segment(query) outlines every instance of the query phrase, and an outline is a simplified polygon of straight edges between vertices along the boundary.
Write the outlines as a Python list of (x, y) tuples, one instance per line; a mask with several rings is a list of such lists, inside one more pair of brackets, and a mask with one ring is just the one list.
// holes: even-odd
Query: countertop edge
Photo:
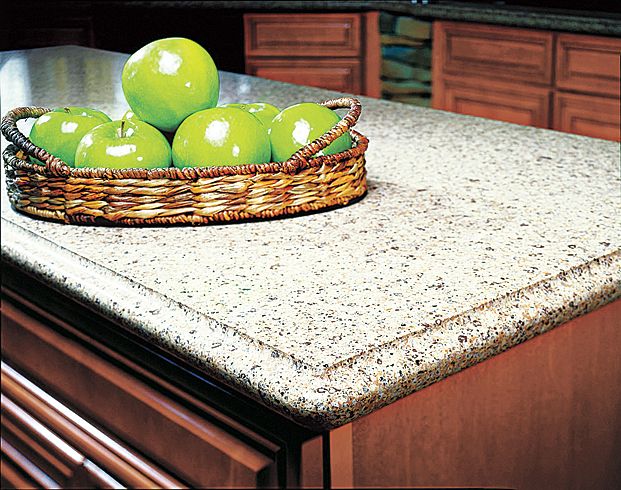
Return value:
[(200, 369), (298, 423), (313, 429), (331, 429), (352, 421), (459, 371), (491, 357), (570, 320), (594, 310), (621, 297), (621, 249), (470, 310), (440, 323), (319, 371), (250, 338), (206, 316), (58, 246), (42, 237), (3, 219), (3, 232), (11, 232), (11, 244), (2, 243), (2, 257), (56, 289), (148, 340), (184, 358)]

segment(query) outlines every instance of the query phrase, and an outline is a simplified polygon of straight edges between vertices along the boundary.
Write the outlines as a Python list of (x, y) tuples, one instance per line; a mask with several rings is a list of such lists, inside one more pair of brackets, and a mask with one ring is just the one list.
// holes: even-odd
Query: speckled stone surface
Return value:
[[(363, 113), (358, 129), (372, 141), (367, 154), (369, 194), (357, 204), (327, 212), (279, 220), (198, 227), (113, 228), (69, 226), (33, 219), (11, 210), (2, 184), (2, 259), (33, 273), (47, 283), (285, 415), (312, 428), (330, 428), (346, 423), (549, 329), (621, 297), (621, 203), (618, 144), (610, 142), (363, 98)], [(127, 109), (118, 78), (126, 55), (73, 47), (1, 53), (2, 112), (19, 105), (91, 105), (118, 117)], [(323, 100), (336, 94), (332, 92), (223, 73), (221, 102), (262, 100), (282, 107), (298, 101)]]

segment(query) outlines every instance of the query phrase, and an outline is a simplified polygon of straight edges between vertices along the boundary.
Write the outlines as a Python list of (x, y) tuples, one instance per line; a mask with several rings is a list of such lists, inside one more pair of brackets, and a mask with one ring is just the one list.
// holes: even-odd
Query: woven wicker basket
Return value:
[[(1, 131), (11, 143), (3, 153), (9, 199), (16, 210), (32, 215), (72, 224), (136, 225), (151, 224), (203, 224), (212, 222), (275, 217), (346, 205), (366, 192), (365, 152), (369, 142), (362, 134), (350, 129), (356, 123), (361, 111), (360, 101), (350, 98), (341, 98), (322, 102), (329, 108), (349, 108), (347, 115), (329, 131), (297, 152), (286, 162), (247, 165), (153, 169), (135, 169), (71, 168), (62, 161), (33, 144), (17, 127), (17, 120), (41, 115), (51, 110), (39, 107), (21, 107), (8, 112), (2, 120)], [(337, 154), (310, 158), (348, 130), (354, 142), (352, 149)], [(45, 162), (45, 166), (30, 163), (26, 154)]]

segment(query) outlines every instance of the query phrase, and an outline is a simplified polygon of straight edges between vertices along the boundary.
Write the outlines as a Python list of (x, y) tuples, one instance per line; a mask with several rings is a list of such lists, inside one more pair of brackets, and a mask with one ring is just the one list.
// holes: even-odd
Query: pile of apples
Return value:
[[(81, 107), (58, 108), (39, 117), (33, 126), (30, 135), (31, 141), (73, 167), (136, 168), (196, 167), (251, 164), (285, 161), (300, 148), (322, 135), (341, 119), (334, 111), (315, 103), (300, 103), (281, 110), (268, 103), (235, 103), (217, 107), (220, 85), (218, 71), (209, 53), (196, 42), (183, 38), (168, 38), (151, 42), (132, 55), (125, 64), (122, 73), (122, 87), (130, 108), (120, 120), (113, 121), (100, 110)], [(334, 154), (352, 147), (351, 136), (345, 133), (318, 154)]]

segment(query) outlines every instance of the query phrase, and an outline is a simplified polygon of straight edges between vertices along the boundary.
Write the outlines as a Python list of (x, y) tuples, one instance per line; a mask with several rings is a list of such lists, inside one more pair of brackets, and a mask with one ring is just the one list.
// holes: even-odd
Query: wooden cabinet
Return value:
[[(321, 448), (305, 448), (306, 442), (317, 438), (318, 433), (303, 428), (204, 377), (199, 373), (192, 374), (160, 351), (155, 351), (121, 334), (106, 330), (110, 324), (73, 303), (69, 303), (50, 290), (45, 293), (59, 309), (55, 312), (45, 311), (5, 285), (11, 274), (3, 272), (2, 327), (2, 461), (3, 487), (118, 487), (122, 485), (134, 488), (279, 488), (287, 485), (296, 487), (300, 484), (302, 455), (321, 481)], [(61, 320), (57, 313), (71, 311), (71, 321)], [(114, 349), (105, 342), (115, 343)]]
[(98, 488), (118, 488), (123, 484), (141, 488), (180, 487), (184, 485), (140, 455), (97, 428), (9, 365), (2, 361), (2, 438), (3, 478), (8, 486), (20, 488), (31, 486), (47, 488), (79, 487)]
[(615, 38), (609, 38), (562, 33), (558, 35), (556, 46), (556, 87), (564, 91), (573, 91), (619, 97), (620, 83), (620, 71), (621, 39)]
[(621, 328), (621, 300), (617, 301), (547, 332), (359, 419), (333, 432), (337, 437), (331, 452), (348, 461), (333, 461), (332, 476), (348, 488), (398, 487), (403, 488), (447, 488), (584, 489), (590, 488), (607, 489), (621, 488), (621, 436)]
[(302, 85), (311, 85), (338, 91), (357, 94), (362, 92), (363, 82), (361, 77), (362, 69), (360, 61), (356, 59), (326, 59), (314, 60), (311, 64), (306, 60), (264, 59), (266, 60), (249, 60), (246, 64), (246, 73), (255, 76)]
[(527, 87), (507, 82), (484, 80), (477, 80), (448, 75), (444, 79), (441, 106), (454, 112), (516, 123), (526, 125), (547, 128), (549, 123), (551, 93), (549, 89), (542, 87)]
[(619, 116), (619, 58), (621, 51), (621, 39), (454, 22), (436, 21), (434, 26), (433, 71), (433, 107), (440, 109), (515, 123), (555, 129), (595, 137), (616, 140), (621, 138)]
[[(157, 388), (148, 385), (131, 372), (149, 374), (127, 361), (123, 362), (130, 371), (115, 365), (94, 351), (92, 347), (115, 358), (114, 354), (91, 340), (91, 348), (82, 345), (29, 316), (7, 302), (2, 308), (3, 322), (3, 350), (6, 355), (27, 368), (30, 373), (55, 392), (70, 400), (79, 409), (154, 460), (165, 462), (180, 478), (194, 486), (218, 487), (224, 484), (254, 488), (261, 483), (276, 483), (276, 465), (274, 460), (230, 434), (238, 427), (229, 424), (224, 429), (201, 414), (208, 411), (211, 416), (218, 415), (196, 400), (185, 399), (192, 407), (184, 406), (167, 395), (165, 385)], [(257, 442), (273, 453), (279, 449), (254, 434)], [(226, 425), (227, 419), (219, 416), (220, 421)], [(252, 431), (245, 431), (247, 436), (253, 437)]]
[(619, 140), (619, 134), (621, 126), (619, 99), (611, 97), (588, 95), (559, 91), (555, 93), (554, 104), (555, 110), (552, 128), (557, 130), (595, 137), (613, 140)]
[(304, 428), (227, 388), (121, 328), (3, 262), (2, 311), (2, 488), (115, 488), (121, 486), (136, 488), (367, 488), (371, 487), (582, 488), (620, 488), (621, 468), (618, 464), (621, 441), (615, 434), (621, 433), (621, 351), (621, 300), (603, 307), (332, 431), (319, 433)]
[(619, 141), (621, 137), (620, 94), (621, 72), (620, 66), (621, 39), (565, 34), (559, 34), (557, 38), (556, 51), (556, 87), (552, 127), (562, 131)]
[(514, 81), (521, 81), (538, 84), (550, 84), (552, 74), (553, 36), (551, 32), (544, 32), (515, 28), (447, 22), (436, 22), (434, 26), (434, 68), (438, 69), (440, 75), (464, 76)]
[(380, 49), (378, 19), (378, 12), (361, 13), (281, 14), (244, 14), (246, 74), (297, 84), (308, 85), (355, 94), (362, 94), (380, 97)]

